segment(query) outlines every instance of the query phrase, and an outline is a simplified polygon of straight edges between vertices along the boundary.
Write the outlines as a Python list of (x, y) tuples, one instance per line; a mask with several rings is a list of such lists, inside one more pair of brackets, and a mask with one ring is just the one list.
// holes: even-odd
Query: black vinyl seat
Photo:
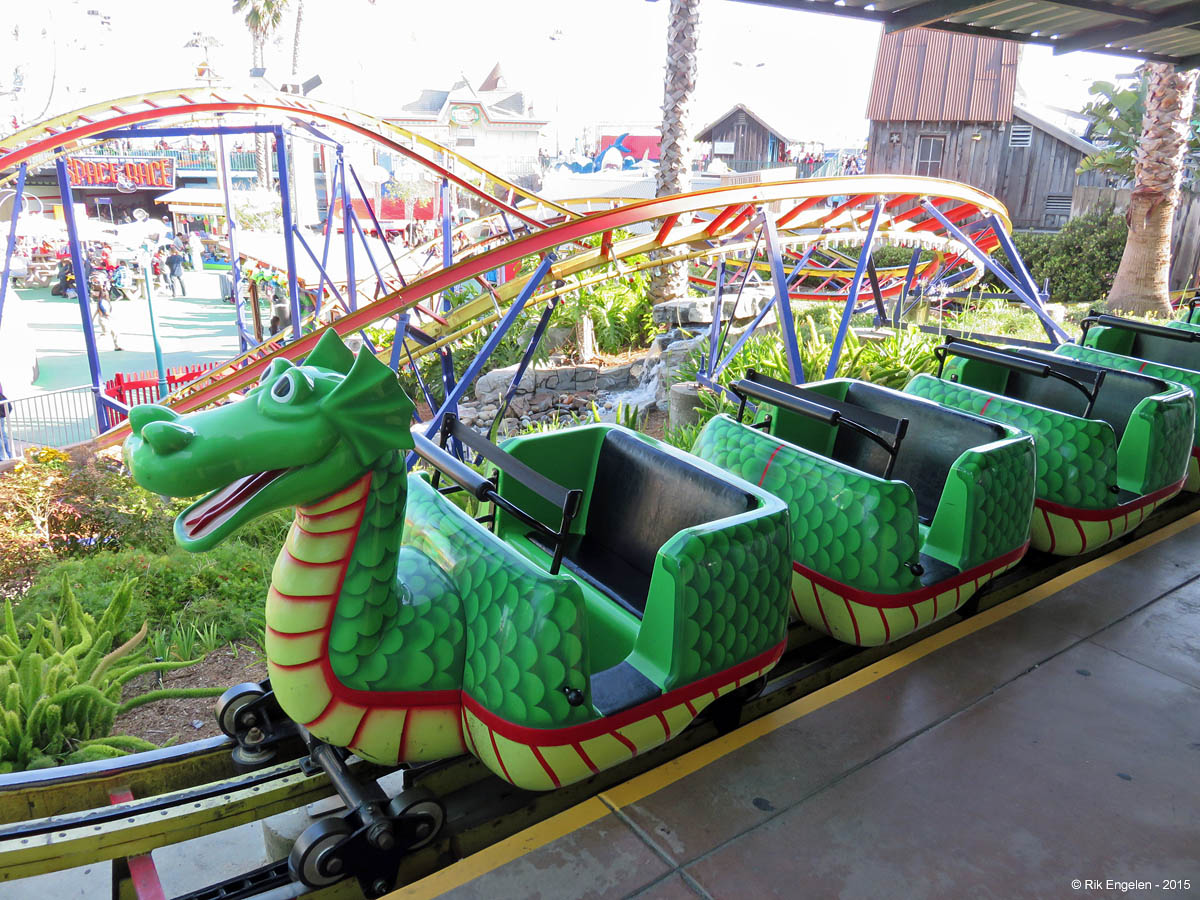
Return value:
[[(1005, 428), (970, 415), (863, 382), (853, 382), (848, 388), (845, 401), (877, 413), (909, 420), (908, 432), (898, 451), (891, 478), (908, 484), (914, 491), (919, 519), (926, 524), (930, 523), (937, 508), (951, 467), (964, 451), (1008, 437)], [(887, 455), (879, 446), (848, 429), (839, 428), (832, 453), (834, 459), (873, 474), (881, 474), (887, 462)]]
[[(564, 543), (563, 563), (567, 568), (639, 618), (643, 617), (656, 557), (660, 548), (680, 530), (749, 511), (757, 506), (753, 495), (623, 431), (612, 430), (605, 437), (601, 445), (584, 534), (571, 535)], [(528, 538), (548, 550), (546, 539), (532, 532)]]

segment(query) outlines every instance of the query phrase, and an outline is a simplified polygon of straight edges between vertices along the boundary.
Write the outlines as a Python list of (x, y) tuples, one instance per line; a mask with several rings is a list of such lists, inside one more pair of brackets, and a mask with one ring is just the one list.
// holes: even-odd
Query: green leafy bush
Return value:
[(131, 628), (125, 621), (133, 608), (132, 580), (121, 582), (98, 619), (84, 610), (67, 584), (60, 585), (57, 607), (51, 615), (40, 615), (25, 635), (17, 626), (10, 601), (5, 601), (3, 630), (0, 634), (0, 695), (3, 699), (3, 711), (0, 715), (0, 773), (115, 757), (128, 752), (153, 749), (154, 745), (134, 737), (109, 736), (115, 717), (126, 709), (169, 697), (215, 695), (221, 689), (158, 690), (121, 702), (122, 687), (140, 674), (178, 668), (195, 662), (144, 662), (146, 625), (116, 647), (116, 635)]
[[(176, 618), (183, 615), (191, 624), (215, 624), (222, 642), (246, 639), (261, 640), (261, 612), (276, 554), (283, 542), (290, 519), (290, 513), (276, 513), (252, 523), (207, 553), (195, 554), (173, 547), (163, 554), (140, 549), (105, 552), (55, 562), (44, 569), (14, 607), (18, 624), (31, 624), (56, 606), (64, 578), (78, 597), (84, 611), (94, 616), (102, 614), (115, 590), (129, 576), (137, 579), (138, 592), (132, 601), (132, 621), (147, 621), (152, 629), (171, 629)], [(121, 640), (129, 636), (131, 626), (126, 624), (116, 633)]]
[[(1097, 212), (1071, 219), (1058, 233), (1018, 233), (1014, 235), (1016, 246), (1038, 287), (1049, 281), (1051, 301), (1066, 303), (1084, 303), (1096, 305), (1104, 302), (1112, 285), (1126, 242), (1127, 228), (1123, 216), (1110, 212)], [(991, 279), (995, 290), (1008, 290)]]

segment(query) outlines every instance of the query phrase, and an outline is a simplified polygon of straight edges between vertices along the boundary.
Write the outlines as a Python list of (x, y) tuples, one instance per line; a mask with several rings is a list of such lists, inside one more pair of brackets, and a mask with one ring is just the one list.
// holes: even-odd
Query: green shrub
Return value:
[[(1018, 233), (1014, 235), (1017, 248), (1039, 288), (1048, 280), (1051, 300), (1055, 302), (1099, 305), (1105, 301), (1118, 268), (1126, 241), (1127, 227), (1122, 215), (1110, 212), (1097, 212), (1071, 219), (1058, 233)], [(988, 279), (995, 290), (1008, 290), (993, 279)]]
[[(137, 591), (132, 603), (132, 621), (147, 621), (152, 629), (171, 629), (177, 615), (196, 625), (214, 624), (223, 642), (247, 639), (260, 640), (261, 612), (276, 555), (285, 537), (291, 514), (278, 512), (250, 524), (209, 552), (196, 555), (175, 547), (162, 554), (138, 549), (96, 553), (85, 557), (62, 560), (46, 567), (15, 606), (17, 624), (33, 623), (56, 605), (63, 578), (77, 595), (83, 610), (94, 616), (102, 614), (117, 585), (129, 577), (137, 578)], [(117, 633), (120, 640), (129, 636), (132, 625)]]
[(40, 615), (24, 635), (17, 626), (10, 601), (5, 601), (3, 629), (0, 633), (0, 695), (3, 699), (3, 711), (0, 715), (0, 773), (115, 757), (128, 752), (153, 749), (155, 745), (133, 737), (109, 736), (115, 717), (127, 709), (167, 697), (216, 695), (221, 689), (155, 691), (121, 702), (122, 687), (140, 674), (178, 668), (193, 662), (144, 662), (146, 625), (116, 647), (116, 635), (132, 629), (126, 621), (133, 607), (132, 581), (124, 580), (112, 594), (98, 618), (85, 611), (65, 582), (60, 585), (56, 608), (48, 615)]

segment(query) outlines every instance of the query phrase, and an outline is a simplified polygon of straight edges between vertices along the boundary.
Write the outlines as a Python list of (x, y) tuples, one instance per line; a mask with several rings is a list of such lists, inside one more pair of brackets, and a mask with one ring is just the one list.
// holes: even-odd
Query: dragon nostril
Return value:
[(190, 444), (196, 435), (195, 431), (190, 427), (171, 421), (156, 420), (148, 423), (142, 428), (141, 433), (142, 439), (151, 446), (156, 453), (166, 455), (179, 451)]
[(181, 416), (167, 407), (155, 404), (141, 404), (133, 407), (129, 414), (130, 425), (134, 434), (141, 434), (144, 427), (153, 422), (177, 422)]

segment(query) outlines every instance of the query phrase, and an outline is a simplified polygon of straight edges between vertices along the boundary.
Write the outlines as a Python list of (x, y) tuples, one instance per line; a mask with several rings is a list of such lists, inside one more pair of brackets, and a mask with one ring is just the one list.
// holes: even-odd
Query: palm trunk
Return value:
[(1137, 314), (1158, 313), (1169, 316), (1171, 310), (1169, 295), (1170, 249), (1174, 213), (1178, 200), (1188, 139), (1188, 127), (1195, 99), (1197, 72), (1175, 72), (1170, 64), (1147, 62), (1143, 67), (1147, 85), (1143, 130), (1135, 163), (1135, 183), (1127, 213), (1129, 232), (1119, 268), (1108, 298), (1108, 308)]
[(294, 30), (292, 61), (291, 73), (294, 80), (298, 77), (299, 69), (299, 62), (301, 30), (304, 8), (304, 4), (303, 0), (297, 0), (296, 5), (296, 16)]
[[(269, 174), (269, 165), (267, 159), (268, 147), (266, 134), (255, 134), (255, 164), (257, 185), (261, 189), (270, 189)], [(261, 68), (263, 64), (264, 38), (256, 33), (252, 35), (253, 45), (253, 63), (256, 68)]]
[[(691, 109), (696, 79), (700, 0), (672, 0), (669, 14), (667, 58), (664, 82), (664, 97), (656, 196), (661, 197), (686, 191), (690, 185), (691, 141), (690, 128)], [(687, 297), (687, 262), (678, 262), (651, 270), (649, 290), (653, 304)], [(667, 253), (651, 254), (660, 257)]]

